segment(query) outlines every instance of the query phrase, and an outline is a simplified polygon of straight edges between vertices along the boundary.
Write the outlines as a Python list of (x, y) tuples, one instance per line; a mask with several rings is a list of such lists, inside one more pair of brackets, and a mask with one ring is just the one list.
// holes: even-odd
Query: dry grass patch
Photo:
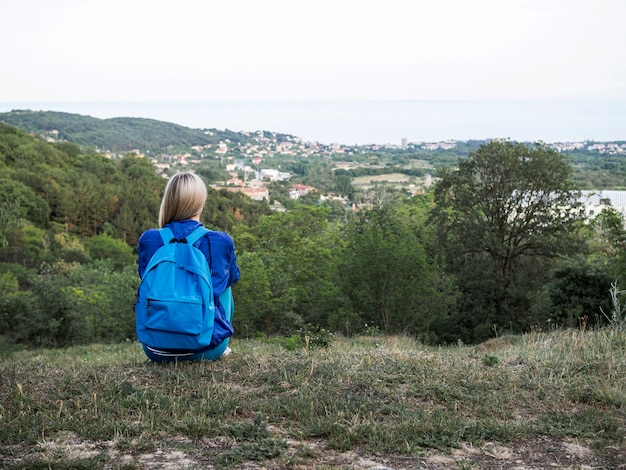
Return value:
[(137, 344), (72, 348), (63, 351), (25, 351), (3, 358), (0, 364), (0, 465), (7, 468), (172, 468), (280, 468), (494, 468), (615, 468), (626, 465), (625, 429), (626, 339), (624, 332), (607, 330), (595, 332), (556, 332), (498, 339), (477, 347), (461, 346), (430, 348), (404, 337), (367, 337), (337, 340), (327, 348), (286, 351), (276, 344), (257, 341), (233, 341), (234, 352), (223, 361), (200, 364), (157, 365), (146, 362)]

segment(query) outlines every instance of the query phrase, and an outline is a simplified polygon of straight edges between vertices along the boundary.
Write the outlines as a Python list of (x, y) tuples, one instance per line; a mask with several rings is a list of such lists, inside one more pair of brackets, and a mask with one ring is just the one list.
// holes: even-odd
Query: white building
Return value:
[(602, 190), (586, 190), (581, 192), (581, 198), (584, 205), (587, 218), (591, 219), (601, 213), (604, 208), (611, 207), (617, 211), (626, 219), (626, 191)]
[(259, 179), (264, 179), (266, 178), (272, 181), (279, 181), (288, 180), (291, 176), (289, 173), (283, 172), (273, 169), (262, 169), (260, 172)]

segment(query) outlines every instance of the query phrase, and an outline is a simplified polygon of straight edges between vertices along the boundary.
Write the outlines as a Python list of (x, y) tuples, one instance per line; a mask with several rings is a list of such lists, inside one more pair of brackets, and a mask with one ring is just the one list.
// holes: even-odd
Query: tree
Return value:
[(165, 183), (161, 177), (157, 175), (151, 163), (145, 159), (130, 155), (121, 159), (118, 164), (124, 176), (118, 197), (114, 198), (115, 216), (111, 222), (115, 229), (115, 236), (122, 239), (131, 246), (135, 247), (141, 234), (147, 229), (155, 226), (158, 221), (159, 207)]
[(243, 253), (237, 260), (242, 273), (245, 273), (234, 287), (233, 292), (235, 300), (235, 314), (233, 318), (233, 324), (237, 333), (241, 336), (249, 337), (254, 333), (265, 332), (268, 337), (271, 332), (271, 314), (270, 307), (272, 294), (268, 274), (263, 259), (255, 253)]
[(512, 327), (519, 330), (528, 327), (528, 312), (531, 294), (546, 278), (548, 261), (569, 250), (573, 250), (577, 224), (582, 216), (578, 208), (578, 194), (574, 189), (570, 179), (572, 170), (566, 157), (540, 143), (531, 146), (507, 141), (491, 141), (470, 154), (467, 159), (459, 161), (458, 171), (450, 168), (442, 169), (439, 174), (441, 178), (435, 189), (435, 206), (432, 216), (446, 261), (448, 271), (456, 276), (457, 286), (461, 294), (458, 308), (461, 316), (454, 321), (458, 334), (471, 341), (481, 340), (488, 336), (492, 328)]
[(24, 212), (20, 206), (19, 202), (5, 202), (0, 205), (0, 247), (6, 247), (8, 244), (7, 236), (24, 224), (24, 220), (22, 218), (23, 212)]
[(593, 326), (603, 323), (606, 319), (601, 315), (601, 311), (610, 312), (610, 301), (609, 290), (611, 283), (614, 279), (611, 277), (607, 259), (600, 257), (588, 259), (581, 254), (564, 260), (561, 265), (552, 272), (552, 280), (547, 287), (550, 299), (551, 315), (550, 320), (554, 320), (558, 324), (568, 327), (576, 327), (583, 321), (587, 324)]
[(131, 247), (122, 240), (113, 238), (107, 234), (103, 233), (96, 236), (84, 239), (84, 244), (87, 251), (92, 259), (109, 260), (113, 268), (118, 271), (122, 271), (125, 267), (134, 265), (136, 258)]
[(24, 266), (31, 267), (35, 266), (42, 262), (45, 258), (45, 248), (43, 243), (45, 231), (27, 222), (18, 226), (6, 235), (7, 246), (0, 246), (0, 261), (7, 262), (18, 263)]
[(360, 326), (375, 326), (388, 334), (401, 332), (411, 334), (428, 336), (431, 319), (431, 301), (436, 296), (435, 289), (436, 276), (429, 263), (416, 221), (405, 216), (396, 204), (388, 204), (368, 210), (362, 210), (348, 223), (345, 236), (347, 247), (342, 259), (340, 276), (342, 289), (349, 300), (353, 311), (359, 315), (355, 320), (363, 322)]
[[(246, 300), (241, 300), (249, 311), (236, 314), (236, 321), (246, 325), (247, 330), (264, 328), (265, 334), (290, 333), (307, 323), (326, 328), (328, 319), (339, 307), (336, 265), (337, 252), (341, 249), (341, 240), (327, 221), (329, 211), (325, 208), (299, 206), (289, 213), (275, 213), (261, 218), (257, 224), (249, 228), (242, 225), (234, 227), (233, 236), (240, 256), (242, 277), (235, 289), (237, 310), (241, 312), (239, 299), (248, 296), (256, 301), (251, 304)], [(247, 279), (250, 275), (257, 279)]]
[(349, 199), (353, 199), (355, 191), (355, 189), (352, 183), (352, 178), (347, 175), (335, 175), (335, 192), (341, 196), (349, 197)]
[(597, 232), (599, 240), (605, 246), (600, 249), (612, 256), (626, 251), (626, 232), (624, 216), (619, 211), (614, 208), (609, 206), (604, 208), (593, 221), (591, 225)]
[[(24, 184), (18, 181), (14, 181), (0, 177), (0, 210), (4, 216), (9, 213), (14, 214), (21, 214), (17, 219), (23, 218), (31, 222), (38, 227), (45, 228), (48, 226), (48, 219), (50, 210), (45, 200)], [(0, 225), (5, 229), (7, 229), (6, 221), (3, 219)], [(14, 216), (11, 220), (15, 220)]]
[(261, 216), (271, 213), (269, 206), (266, 201), (256, 201), (251, 199), (243, 193), (236, 193), (223, 189), (217, 191), (209, 187), (207, 199), (201, 219), (208, 227), (230, 232), (234, 226), (241, 223), (252, 224)]

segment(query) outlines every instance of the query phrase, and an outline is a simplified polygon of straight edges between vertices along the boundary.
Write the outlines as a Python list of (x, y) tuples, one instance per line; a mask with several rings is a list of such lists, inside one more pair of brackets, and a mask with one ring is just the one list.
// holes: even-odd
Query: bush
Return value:
[(600, 309), (605, 317), (608, 321), (610, 326), (620, 330), (626, 330), (626, 303), (622, 304), (621, 298), (626, 292), (626, 290), (619, 290), (617, 286), (617, 281), (611, 283), (611, 288), (609, 289), (611, 301), (611, 309), (609, 314), (605, 313), (601, 306)]
[(300, 336), (306, 348), (320, 348), (328, 346), (334, 341), (335, 335), (331, 331), (319, 326), (308, 324), (299, 329)]
[(138, 278), (132, 267), (121, 272), (115, 270), (112, 263), (103, 261), (85, 265), (62, 262), (42, 266), (42, 274), (30, 278), (30, 289), (16, 292), (17, 277), (10, 272), (0, 273), (0, 284), (10, 287), (0, 299), (0, 329), (5, 344), (21, 344), (29, 346), (59, 347), (96, 342), (116, 342), (135, 338), (134, 304)]

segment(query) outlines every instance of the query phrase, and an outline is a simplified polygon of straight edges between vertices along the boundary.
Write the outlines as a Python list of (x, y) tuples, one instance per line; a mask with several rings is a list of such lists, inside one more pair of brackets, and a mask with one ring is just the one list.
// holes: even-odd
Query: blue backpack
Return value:
[(135, 306), (137, 335), (140, 342), (156, 349), (172, 352), (203, 352), (214, 348), (234, 333), (232, 325), (225, 317), (213, 292), (211, 277), (211, 267), (203, 253), (193, 245), (204, 235), (210, 231), (199, 225), (193, 232), (183, 239), (176, 239), (170, 229), (166, 227), (159, 230), (164, 243), (155, 253), (144, 271), (137, 294), (137, 301)]

